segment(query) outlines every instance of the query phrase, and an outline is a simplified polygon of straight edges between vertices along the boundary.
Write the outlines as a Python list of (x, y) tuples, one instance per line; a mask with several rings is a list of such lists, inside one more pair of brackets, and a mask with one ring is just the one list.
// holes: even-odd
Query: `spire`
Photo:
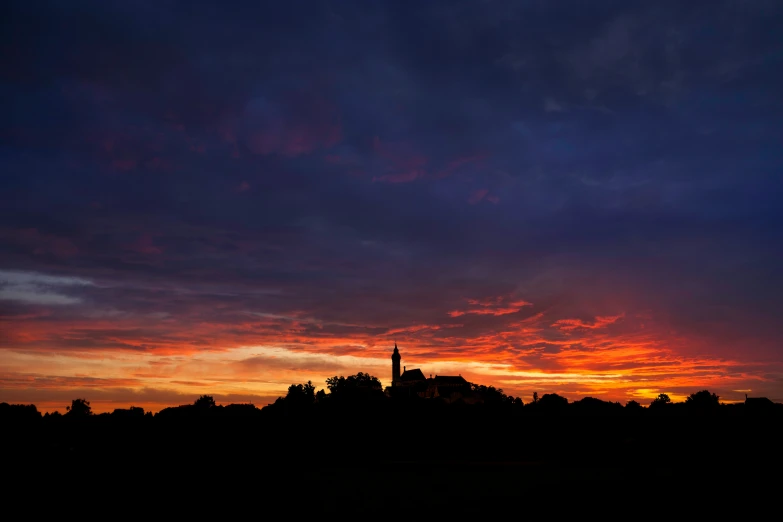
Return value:
[(395, 344), (393, 352), (391, 356), (392, 362), (392, 384), (393, 386), (397, 385), (400, 379), (400, 366), (401, 356), (398, 350), (397, 344), (395, 340)]

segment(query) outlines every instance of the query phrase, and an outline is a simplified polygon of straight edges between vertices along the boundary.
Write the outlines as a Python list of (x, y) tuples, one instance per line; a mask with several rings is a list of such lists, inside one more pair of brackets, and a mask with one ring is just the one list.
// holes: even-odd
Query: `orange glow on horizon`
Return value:
[[(622, 313), (588, 318), (554, 317), (542, 310), (519, 319), (530, 303), (519, 299), (502, 297), (483, 300), (467, 300), (470, 307), (459, 313), (460, 323), (450, 322), (453, 313), (447, 312), (443, 323), (399, 325), (377, 335), (339, 335), (326, 330), (323, 323), (304, 315), (248, 315), (244, 322), (205, 321), (190, 325), (169, 317), (78, 318), (64, 323), (38, 313), (29, 319), (3, 323), (6, 349), (0, 351), (0, 401), (37, 404), (42, 411), (62, 410), (76, 396), (92, 401), (97, 412), (135, 405), (152, 411), (192, 401), (201, 394), (213, 394), (219, 402), (251, 402), (262, 406), (285, 394), (289, 384), (312, 381), (321, 389), (327, 377), (365, 371), (377, 376), (387, 385), (391, 369), (389, 358), (394, 341), (398, 342), (405, 366), (422, 368), (425, 374), (461, 374), (473, 382), (497, 387), (528, 402), (533, 393), (558, 393), (574, 401), (588, 395), (623, 403), (634, 399), (646, 405), (661, 392), (679, 401), (696, 390), (710, 389), (727, 401), (742, 400), (747, 389), (777, 400), (775, 384), (767, 376), (773, 367), (769, 364), (708, 356), (699, 339), (679, 336), (646, 317), (643, 324)], [(497, 321), (490, 327), (476, 329), (472, 321)], [(361, 332), (360, 324), (347, 327)]]

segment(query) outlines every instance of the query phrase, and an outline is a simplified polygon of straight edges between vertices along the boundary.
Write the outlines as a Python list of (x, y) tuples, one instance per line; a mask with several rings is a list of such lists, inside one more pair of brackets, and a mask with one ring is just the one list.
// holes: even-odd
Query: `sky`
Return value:
[(460, 375), (530, 401), (533, 392), (647, 404), (662, 391), (677, 400), (705, 388), (729, 402), (762, 395), (783, 403), (783, 207), (783, 6), (776, 0), (610, 1), (594, 2), (545, 0), (200, 2), (9, 1), (0, 7), (0, 401), (37, 404), (41, 411), (63, 410), (76, 396), (88, 399), (96, 412), (134, 405), (155, 411), (209, 394), (219, 403), (248, 402), (261, 406), (284, 394), (290, 384), (365, 371), (391, 384), (391, 351), (396, 341), (405, 366), (435, 375)]

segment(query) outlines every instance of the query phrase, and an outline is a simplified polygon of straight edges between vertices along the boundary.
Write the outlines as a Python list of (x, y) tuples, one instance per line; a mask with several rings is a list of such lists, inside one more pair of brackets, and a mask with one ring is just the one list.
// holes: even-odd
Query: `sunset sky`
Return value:
[(556, 1), (552, 0), (207, 2), (199, 1), (19, 1), (0, 4), (0, 402), (34, 403), (43, 411), (61, 410), (76, 397), (87, 398), (97, 412), (135, 405), (156, 411), (211, 393), (218, 403), (268, 404), (293, 384), (312, 380), (320, 389), (328, 376), (368, 372), (391, 384), (391, 351), (397, 342), (405, 365), (430, 374), (458, 374), (530, 401), (533, 392), (647, 404), (661, 391), (678, 400), (705, 387), (729, 402), (760, 395), (783, 403), (783, 37), (783, 7), (779, 1)]

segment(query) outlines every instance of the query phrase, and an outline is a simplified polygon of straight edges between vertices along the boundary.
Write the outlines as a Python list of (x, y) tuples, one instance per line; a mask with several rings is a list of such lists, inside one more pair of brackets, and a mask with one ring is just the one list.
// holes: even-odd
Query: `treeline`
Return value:
[(327, 378), (325, 390), (319, 390), (310, 382), (291, 385), (285, 396), (260, 409), (252, 404), (218, 405), (212, 396), (202, 395), (190, 404), (166, 408), (154, 414), (137, 406), (94, 415), (90, 402), (83, 398), (74, 399), (64, 413), (40, 413), (35, 406), (0, 404), (0, 443), (14, 450), (9, 458), (20, 459), (25, 469), (68, 470), (102, 468), (110, 475), (117, 466), (147, 466), (155, 470), (187, 469), (191, 466), (224, 468), (224, 473), (243, 473), (260, 468), (274, 474), (293, 469), (396, 469), (400, 462), (419, 462), (441, 468), (463, 463), (535, 462), (545, 466), (615, 467), (641, 477), (671, 469), (708, 470), (715, 466), (755, 467), (759, 462), (783, 462), (783, 405), (770, 403), (722, 404), (718, 396), (706, 390), (696, 391), (679, 404), (662, 394), (646, 407), (633, 400), (624, 405), (589, 397), (572, 402), (556, 394), (534, 395), (528, 403), (491, 386), (473, 385), (432, 399), (405, 392), (386, 394), (375, 376), (360, 374)]
[(93, 414), (90, 402), (83, 398), (74, 399), (64, 415), (57, 412), (41, 414), (34, 405), (0, 403), (0, 420), (24, 422), (40, 420), (77, 419), (96, 417), (124, 420), (171, 420), (192, 418), (281, 417), (301, 416), (313, 413), (336, 412), (348, 409), (375, 410), (385, 413), (389, 409), (414, 412), (419, 410), (458, 414), (470, 411), (515, 416), (530, 414), (579, 415), (667, 415), (680, 416), (712, 414), (717, 415), (783, 415), (783, 405), (764, 399), (753, 399), (745, 403), (721, 403), (719, 396), (706, 390), (697, 391), (688, 396), (684, 402), (675, 403), (663, 392), (646, 407), (633, 399), (624, 405), (591, 397), (571, 402), (566, 398), (554, 393), (539, 396), (535, 392), (530, 403), (506, 394), (499, 388), (475, 384), (466, 389), (458, 390), (450, 397), (422, 398), (415, 393), (399, 393), (388, 396), (382, 389), (381, 383), (377, 377), (360, 372), (356, 375), (331, 377), (326, 380), (327, 390), (317, 390), (312, 382), (290, 385), (285, 397), (280, 397), (272, 404), (259, 408), (252, 404), (217, 405), (212, 396), (202, 395), (191, 404), (169, 407), (153, 414), (140, 407), (119, 408), (110, 413)]
[(783, 463), (783, 405), (769, 403), (721, 404), (719, 396), (702, 389), (678, 404), (661, 395), (645, 407), (633, 400), (624, 405), (588, 397), (572, 402), (556, 394), (534, 395), (529, 402), (506, 394), (497, 387), (474, 385), (437, 398), (422, 398), (414, 393), (385, 393), (376, 377), (359, 374), (327, 378), (325, 390), (319, 390), (310, 382), (291, 385), (285, 396), (262, 408), (249, 404), (218, 405), (212, 396), (202, 395), (190, 404), (166, 408), (154, 414), (136, 406), (94, 415), (89, 400), (75, 398), (64, 413), (40, 413), (34, 405), (0, 404), (0, 445), (7, 450), (2, 465), (19, 483), (39, 485), (45, 479), (53, 489), (75, 482), (74, 476), (92, 477), (92, 482), (111, 485), (124, 476), (141, 476), (161, 492), (177, 482), (191, 484), (186, 497), (199, 503), (205, 481), (237, 476), (267, 493), (266, 501), (297, 495), (308, 502), (328, 504), (347, 511), (358, 499), (373, 507), (393, 505), (401, 488), (407, 504), (430, 505), (433, 498), (443, 500), (443, 508), (470, 498), (505, 501), (512, 496), (557, 484), (579, 489), (592, 482), (609, 491), (634, 488), (645, 481), (675, 485), (677, 480), (712, 482), (717, 477), (756, 477), (756, 468), (778, 469)]

